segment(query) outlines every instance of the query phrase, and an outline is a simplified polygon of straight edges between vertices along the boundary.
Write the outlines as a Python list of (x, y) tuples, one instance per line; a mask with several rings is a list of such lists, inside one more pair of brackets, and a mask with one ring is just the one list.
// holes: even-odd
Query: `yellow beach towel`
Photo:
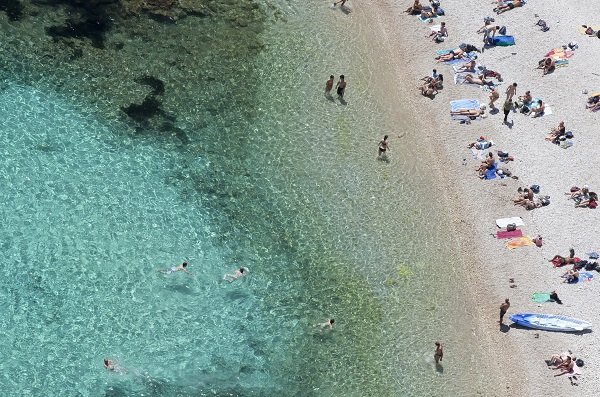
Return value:
[(506, 243), (506, 247), (511, 250), (515, 248), (520, 247), (532, 245), (534, 244), (532, 240), (529, 236), (523, 236), (517, 238), (511, 239)]

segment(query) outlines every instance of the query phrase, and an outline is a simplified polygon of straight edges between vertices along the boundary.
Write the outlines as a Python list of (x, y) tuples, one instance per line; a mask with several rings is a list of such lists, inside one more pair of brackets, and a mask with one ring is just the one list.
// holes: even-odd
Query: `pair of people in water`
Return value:
[[(230, 283), (238, 279), (247, 275), (248, 273), (248, 269), (244, 267), (241, 267), (230, 273), (225, 274), (222, 278)], [(182, 265), (174, 266), (166, 270), (160, 269), (158, 271), (166, 275), (169, 275), (181, 271), (187, 274), (192, 275), (192, 273), (187, 270), (188, 263), (183, 261)]]
[[(340, 100), (343, 99), (347, 82), (345, 81), (345, 77), (344, 75), (340, 75), (339, 79), (336, 85), (335, 86), (338, 97)], [(332, 96), (331, 95), (331, 91), (333, 87), (334, 79), (335, 79), (334, 75), (330, 75), (330, 76), (329, 80), (327, 80), (325, 88), (325, 95), (328, 97)]]

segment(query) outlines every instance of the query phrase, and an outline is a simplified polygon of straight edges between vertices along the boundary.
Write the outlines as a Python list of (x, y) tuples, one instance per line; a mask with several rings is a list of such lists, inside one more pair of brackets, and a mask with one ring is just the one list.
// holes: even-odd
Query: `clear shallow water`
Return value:
[[(3, 254), (0, 320), (8, 341), (0, 350), (10, 360), (0, 363), (0, 388), (14, 395), (236, 395), (433, 395), (451, 390), (460, 367), (437, 375), (431, 365), (432, 340), (456, 341), (469, 330), (457, 320), (463, 310), (452, 292), (451, 243), (438, 238), (444, 233), (443, 214), (418, 203), (419, 190), (426, 182), (413, 154), (394, 142), (391, 164), (374, 161), (379, 135), (411, 126), (390, 125), (373, 91), (373, 65), (365, 38), (357, 33), (366, 27), (339, 11), (320, 4), (297, 5), (275, 4), (280, 16), (261, 31), (254, 25), (244, 29), (208, 19), (188, 18), (173, 26), (141, 18), (131, 20), (107, 35), (107, 49), (100, 51), (84, 47), (83, 57), (69, 61), (73, 48), (48, 42), (35, 18), (23, 20), (23, 33), (11, 37), (15, 62), (3, 61), (9, 79), (1, 94), (3, 204)], [(159, 120), (136, 126), (122, 116), (118, 107), (142, 100), (149, 90), (134, 79), (149, 72), (166, 81), (162, 107), (188, 139), (161, 130)], [(329, 73), (349, 75), (348, 106), (326, 100), (320, 92)], [(238, 284), (226, 285), (219, 278), (240, 264), (248, 265), (252, 275)], [(155, 271), (189, 259), (194, 278), (179, 274), (166, 278)], [(100, 365), (107, 355), (129, 370), (126, 375), (107, 374)], [(339, 321), (335, 332), (323, 334), (312, 327), (332, 315)], [(29, 41), (37, 42), (39, 53), (25, 53)], [(50, 11), (47, 23), (56, 23), (58, 10)], [(122, 52), (112, 48), (116, 42), (125, 43)]]

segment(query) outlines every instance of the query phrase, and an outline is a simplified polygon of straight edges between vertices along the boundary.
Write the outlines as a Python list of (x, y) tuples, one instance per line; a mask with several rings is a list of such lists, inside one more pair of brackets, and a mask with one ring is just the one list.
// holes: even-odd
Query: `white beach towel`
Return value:
[(520, 217), (513, 217), (509, 218), (501, 218), (496, 220), (496, 225), (500, 228), (506, 228), (508, 224), (513, 224), (513, 223), (517, 226), (523, 226), (524, 224), (523, 219)]

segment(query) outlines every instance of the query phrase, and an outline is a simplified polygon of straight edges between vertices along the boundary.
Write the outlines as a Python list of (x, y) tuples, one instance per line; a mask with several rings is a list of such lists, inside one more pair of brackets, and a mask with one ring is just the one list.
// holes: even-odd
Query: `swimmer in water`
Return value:
[(158, 271), (166, 275), (168, 275), (177, 272), (182, 271), (190, 275), (192, 274), (185, 268), (189, 265), (188, 264), (187, 262), (183, 262), (182, 264), (177, 266), (173, 266), (167, 270), (163, 270), (159, 269)]
[(321, 330), (328, 329), (330, 330), (333, 329), (333, 326), (335, 322), (335, 319), (332, 318), (323, 323), (322, 323), (315, 325), (321, 328)]
[(248, 270), (248, 269), (244, 267), (240, 267), (240, 268), (235, 270), (234, 272), (225, 274), (222, 278), (230, 283), (234, 281), (247, 275), (249, 271)]
[(102, 361), (104, 361), (104, 367), (108, 370), (115, 373), (122, 374), (126, 374), (128, 370), (126, 370), (113, 361), (109, 359), (106, 358)]

